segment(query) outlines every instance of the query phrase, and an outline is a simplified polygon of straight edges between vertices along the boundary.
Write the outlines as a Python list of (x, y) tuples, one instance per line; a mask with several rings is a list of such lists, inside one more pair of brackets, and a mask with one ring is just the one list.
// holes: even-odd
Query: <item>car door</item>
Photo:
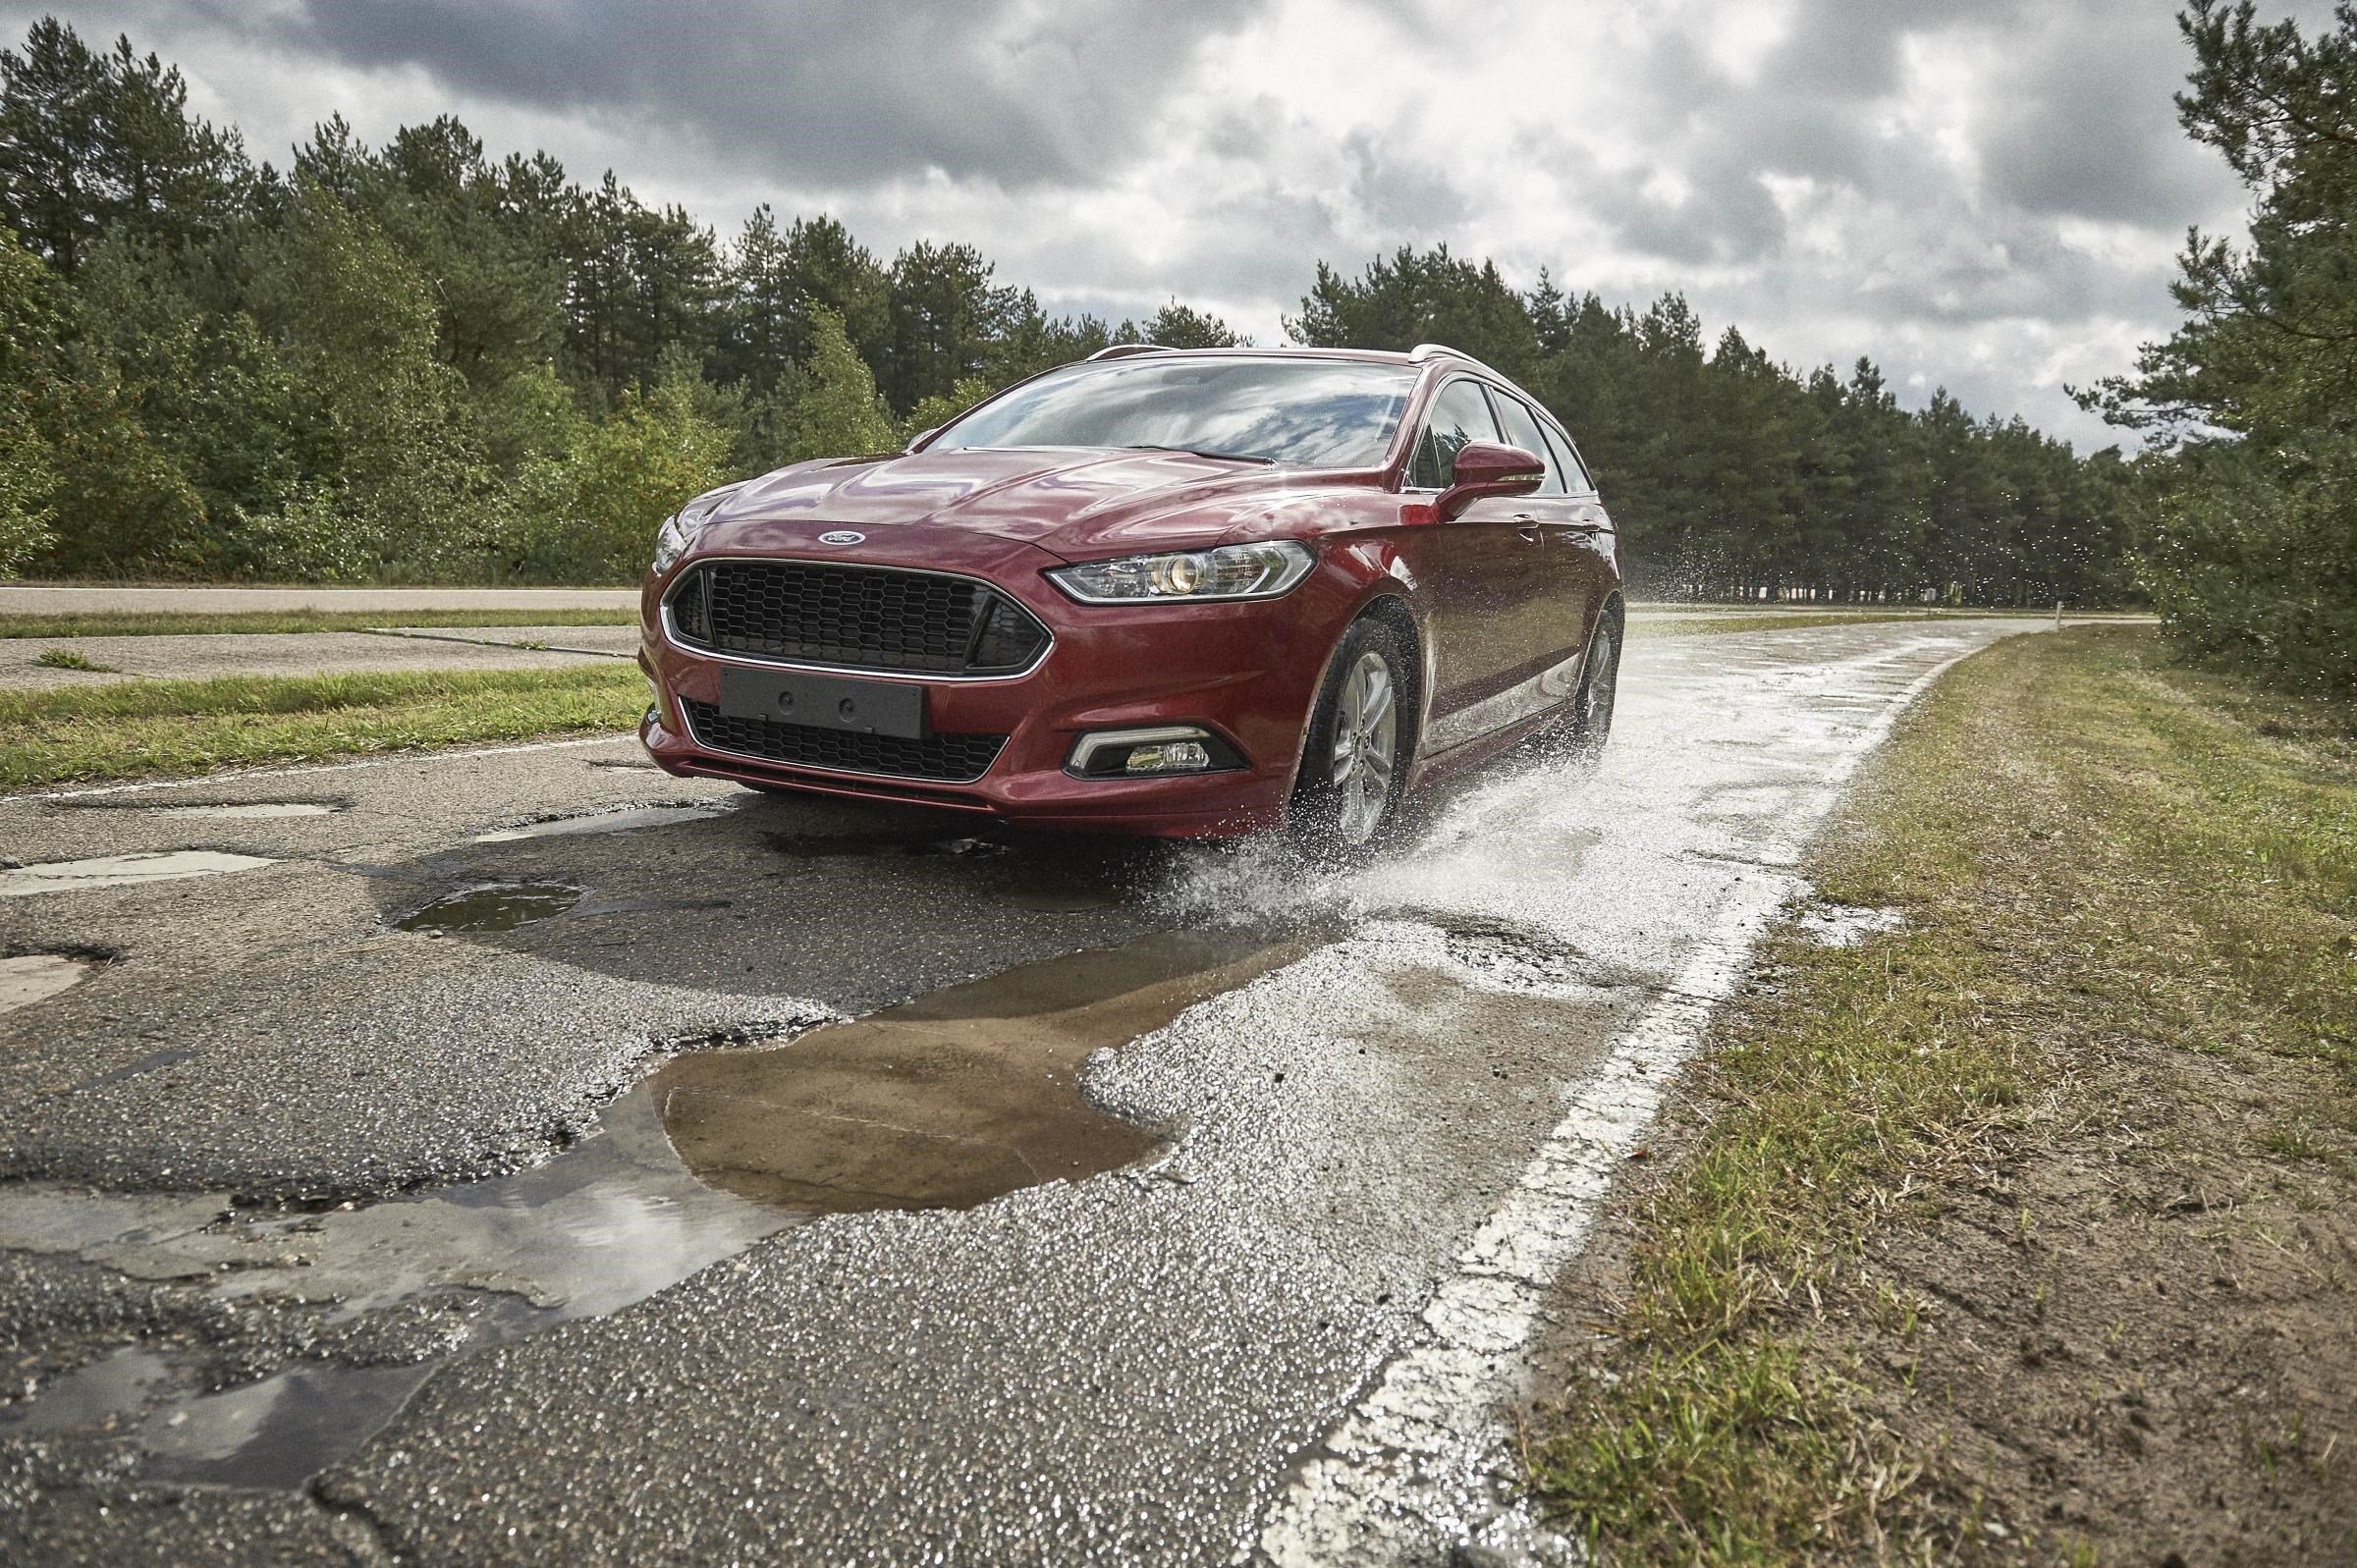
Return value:
[(1584, 473), (1576, 476), (1559, 442), (1551, 439), (1539, 414), (1519, 398), (1492, 387), (1493, 402), (1506, 441), (1543, 459), (1548, 476), (1536, 493), (1522, 499), (1513, 515), (1523, 533), (1537, 529), (1540, 547), (1516, 608), (1526, 660), (1525, 676), (1537, 683), (1520, 718), (1566, 700), (1576, 684), (1577, 667), (1584, 650), (1586, 629), (1602, 579), (1593, 546), (1596, 529), (1589, 501), (1577, 492), (1586, 488)]
[(1591, 610), (1601, 606), (1618, 583), (1616, 528), (1574, 445), (1559, 426), (1548, 420), (1542, 425), (1553, 461), (1563, 469), (1573, 519), (1566, 525), (1564, 543), (1567, 547), (1558, 557), (1579, 579), (1576, 591)]
[[(1479, 737), (1493, 728), (1486, 711), (1517, 678), (1526, 654), (1514, 625), (1516, 602), (1537, 563), (1540, 540), (1521, 531), (1519, 498), (1491, 498), (1473, 502), (1462, 514), (1432, 528), (1420, 551), (1427, 631), (1432, 641), (1434, 683), (1424, 739), (1429, 749), (1440, 750)], [(1470, 443), (1502, 440), (1485, 387), (1470, 376), (1446, 381), (1432, 400), (1410, 462), (1404, 489), (1436, 495), (1453, 482), (1454, 454)]]

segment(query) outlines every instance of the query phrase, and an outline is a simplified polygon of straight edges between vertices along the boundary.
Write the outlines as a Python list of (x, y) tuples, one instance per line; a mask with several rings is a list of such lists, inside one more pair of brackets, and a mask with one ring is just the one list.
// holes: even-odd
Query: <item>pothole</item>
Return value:
[(1859, 946), (1872, 936), (1890, 933), (1902, 928), (1906, 922), (1903, 911), (1893, 908), (1876, 908), (1835, 904), (1819, 904), (1806, 909), (1795, 917), (1793, 924), (1802, 936), (1821, 946), (1847, 947)]
[(525, 924), (563, 914), (580, 900), (584, 890), (571, 885), (514, 883), (485, 885), (446, 894), (393, 923), (399, 931), (436, 933), (478, 933), (511, 931)]
[(95, 965), (91, 960), (58, 953), (38, 953), (0, 958), (0, 1013), (27, 1006), (62, 992), (83, 980)]
[(159, 1349), (136, 1345), (63, 1376), (0, 1414), (0, 1433), (133, 1439), (139, 1479), (291, 1488), (352, 1454), (395, 1417), (444, 1354), (620, 1310), (783, 1230), (828, 1214), (970, 1206), (1019, 1188), (1126, 1165), (1157, 1145), (1156, 1135), (1099, 1111), (1079, 1090), (1088, 1057), (1160, 1028), (1187, 1007), (1276, 967), (1309, 945), (1235, 932), (1152, 935), (1117, 947), (1051, 958), (776, 1043), (812, 1023), (807, 1016), (706, 1037), (608, 1107), (594, 1134), (524, 1172), (326, 1214), (240, 1210), (219, 1193), (118, 1194), (16, 1184), (0, 1204), (0, 1248), (68, 1255), (154, 1285), (197, 1291), (233, 1312), (245, 1297), (313, 1308), (342, 1322), (458, 1289), (494, 1292), (498, 1302), (434, 1358), (398, 1367), (306, 1359), (239, 1385), (207, 1392), (197, 1370)]
[(1151, 1133), (1107, 1116), (1082, 1096), (1078, 1077), (1087, 1057), (1162, 1027), (1191, 1003), (1233, 989), (1282, 962), (1292, 950), (1257, 934), (1159, 934), (1118, 946), (1039, 962), (938, 992), (857, 1021), (822, 1029), (782, 1048), (742, 1053), (705, 1053), (676, 1058), (651, 1080), (665, 1129), (688, 1168), (713, 1186), (764, 1202), (808, 1211), (970, 1207), (1018, 1188), (1111, 1170), (1138, 1159), (1158, 1141)]
[(117, 855), (0, 869), (0, 896), (21, 896), (57, 892), (85, 891), (216, 875), (274, 864), (270, 858), (197, 849)]
[(740, 801), (727, 799), (711, 801), (606, 811), (558, 818), (476, 835), (472, 841), (478, 843), (497, 843), (544, 838), (630, 831), (721, 817), (737, 809)]

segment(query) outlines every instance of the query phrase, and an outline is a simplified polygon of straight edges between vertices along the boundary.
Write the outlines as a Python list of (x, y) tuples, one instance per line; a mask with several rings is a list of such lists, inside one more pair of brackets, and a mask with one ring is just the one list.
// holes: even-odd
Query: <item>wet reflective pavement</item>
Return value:
[[(72, 987), (0, 1015), (0, 1256), (14, 1271), (0, 1313), (17, 1397), (0, 1447), (0, 1558), (203, 1562), (390, 1550), (423, 1561), (1212, 1561), (1288, 1551), (1270, 1528), (1302, 1462), (1426, 1327), (1425, 1309), (1580, 1088), (1749, 884), (1784, 889), (1818, 808), (1877, 719), (1927, 671), (2019, 625), (1952, 622), (1724, 635), (1630, 647), (1615, 748), (1592, 776), (1533, 754), (1429, 803), (1412, 848), (1362, 876), (1317, 876), (1266, 845), (1178, 849), (1005, 835), (971, 819), (740, 794), (632, 769), (627, 741), (262, 774), (204, 785), (203, 804), (331, 802), (332, 812), (190, 819), (183, 789), (0, 804), (12, 854), (35, 865), (193, 851), (267, 863), (144, 887), (66, 885), (0, 903), (0, 952), (109, 955)], [(396, 929), (428, 907), (537, 888), (546, 900), (513, 925)], [(1449, 1521), (1363, 1553), (1446, 1549)]]

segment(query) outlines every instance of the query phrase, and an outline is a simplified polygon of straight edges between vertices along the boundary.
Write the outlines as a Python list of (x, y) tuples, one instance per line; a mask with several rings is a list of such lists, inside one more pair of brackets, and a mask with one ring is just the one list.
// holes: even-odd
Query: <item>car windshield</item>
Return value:
[(1078, 363), (1020, 386), (945, 428), (928, 449), (1041, 447), (1155, 448), (1316, 467), (1368, 466), (1380, 461), (1388, 450), (1416, 377), (1414, 366), (1350, 361), (1242, 357), (1140, 359)]

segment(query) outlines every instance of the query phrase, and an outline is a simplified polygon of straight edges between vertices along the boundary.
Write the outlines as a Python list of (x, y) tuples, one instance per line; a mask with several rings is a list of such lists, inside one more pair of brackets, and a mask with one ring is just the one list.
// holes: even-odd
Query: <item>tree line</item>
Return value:
[(2082, 402), (2148, 438), (2141, 464), (2150, 496), (2150, 538), (2135, 560), (2138, 578), (2169, 628), (2196, 649), (2254, 667), (2297, 688), (2357, 698), (2357, 7), (2343, 5), (2314, 38), (2290, 21), (2262, 26), (2252, 4), (2197, 0), (2178, 19), (2196, 63), (2177, 104), (2189, 135), (2222, 154), (2255, 197), (2248, 242), (2239, 247), (2196, 232), (2190, 235), (2174, 292), (2187, 319), (2168, 340), (2145, 347), (2136, 372), (2091, 388)]
[[(584, 186), (546, 153), (494, 155), (455, 118), (403, 129), (376, 148), (331, 118), (281, 168), (251, 160), (238, 135), (191, 115), (181, 73), (123, 39), (102, 50), (47, 18), (0, 57), (0, 204), (15, 243), (0, 245), (0, 571), (57, 575), (459, 581), (628, 580), (641, 568), (654, 523), (685, 495), (806, 457), (886, 451), (1009, 382), (1127, 340), (1202, 348), (1242, 342), (1220, 318), (1175, 300), (1142, 322), (1050, 315), (970, 244), (919, 242), (885, 259), (832, 219), (753, 212), (728, 241), (679, 208), (646, 205), (611, 174)], [(1322, 262), (1288, 333), (1301, 343), (1385, 348), (1443, 341), (1485, 358), (1548, 403), (1578, 440), (1619, 523), (1639, 591), (1673, 596), (2012, 604), (2110, 602), (2126, 591), (2127, 468), (2111, 451), (2084, 460), (2017, 420), (1977, 419), (1943, 393), (1924, 410), (1903, 409), (1870, 362), (1795, 375), (1728, 328), (1714, 340), (1676, 295), (1639, 311), (1565, 293), (1545, 275), (1528, 291), (1445, 248), (1400, 250), (1346, 276)]]

